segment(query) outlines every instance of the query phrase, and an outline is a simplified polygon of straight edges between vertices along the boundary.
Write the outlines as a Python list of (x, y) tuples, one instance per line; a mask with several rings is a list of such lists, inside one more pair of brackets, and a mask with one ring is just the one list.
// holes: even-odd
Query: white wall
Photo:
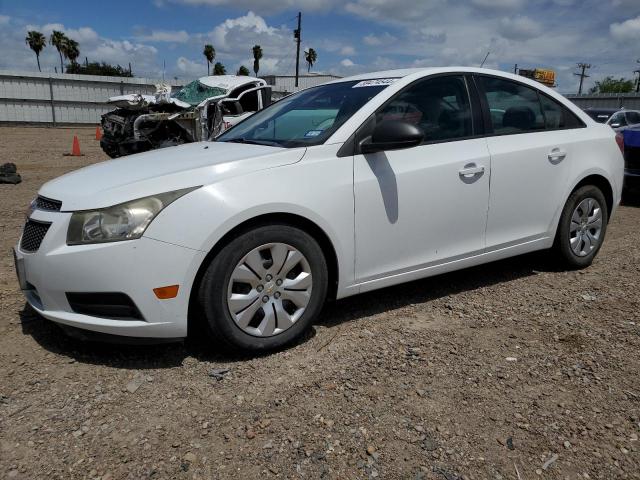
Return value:
[[(114, 108), (106, 104), (108, 97), (123, 94), (135, 93), (154, 94), (156, 84), (162, 80), (139, 78), (129, 78), (31, 72), (4, 71), (0, 70), (0, 122), (18, 122), (53, 123), (53, 114), (55, 110), (55, 123), (79, 123), (98, 124), (103, 113)], [(183, 82), (165, 81), (176, 89)]]

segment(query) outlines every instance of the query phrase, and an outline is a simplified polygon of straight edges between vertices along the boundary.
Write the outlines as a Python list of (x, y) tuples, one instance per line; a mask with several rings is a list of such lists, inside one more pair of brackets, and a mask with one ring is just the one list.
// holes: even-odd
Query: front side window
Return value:
[(418, 82), (408, 87), (387, 103), (376, 113), (376, 123), (391, 120), (401, 120), (418, 126), (425, 134), (424, 143), (443, 141), (472, 136), (473, 132), (471, 109), (465, 81), (463, 76), (444, 76)]
[(537, 91), (519, 83), (498, 78), (481, 76), (479, 80), (484, 90), (489, 110), (494, 133), (500, 135), (545, 130), (545, 118), (542, 111)]
[(287, 97), (258, 112), (218, 137), (215, 141), (245, 143), (253, 143), (291, 148), (292, 147), (318, 145), (323, 143), (343, 124), (364, 105), (391, 83), (394, 79), (378, 79), (380, 80), (348, 81), (323, 85), (305, 90)]
[(619, 113), (614, 114), (609, 121), (609, 125), (614, 126), (626, 126), (627, 124), (624, 113), (623, 112), (619, 112)]

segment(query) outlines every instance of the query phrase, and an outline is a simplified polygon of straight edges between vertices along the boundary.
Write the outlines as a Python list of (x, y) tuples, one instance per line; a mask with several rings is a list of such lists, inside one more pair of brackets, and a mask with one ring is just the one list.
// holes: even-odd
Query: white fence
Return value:
[[(160, 80), (140, 78), (132, 78), (63, 74), (5, 71), (0, 71), (0, 123), (7, 122), (58, 124), (98, 124), (102, 114), (112, 109), (106, 102), (108, 97), (133, 93), (154, 94), (156, 85)], [(174, 81), (165, 81), (176, 89), (182, 84)]]

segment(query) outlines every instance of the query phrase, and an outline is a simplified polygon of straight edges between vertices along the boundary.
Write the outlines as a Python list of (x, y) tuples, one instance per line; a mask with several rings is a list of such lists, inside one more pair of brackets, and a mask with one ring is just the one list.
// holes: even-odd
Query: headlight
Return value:
[(99, 243), (128, 240), (140, 238), (153, 219), (167, 206), (177, 199), (199, 187), (195, 187), (146, 197), (103, 209), (73, 212), (67, 234), (67, 245), (73, 245)]

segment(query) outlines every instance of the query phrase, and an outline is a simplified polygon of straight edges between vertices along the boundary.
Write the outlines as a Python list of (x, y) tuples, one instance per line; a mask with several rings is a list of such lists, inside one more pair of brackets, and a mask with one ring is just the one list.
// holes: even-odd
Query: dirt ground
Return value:
[[(15, 279), (10, 249), (19, 237), (27, 205), (42, 183), (63, 173), (106, 158), (94, 138), (94, 129), (0, 128), (1, 161), (15, 161), (24, 181), (18, 186), (0, 184), (0, 478), (156, 479), (359, 478), (406, 479), (640, 479), (640, 243), (640, 201), (621, 207), (611, 223), (603, 249), (591, 268), (581, 271), (561, 271), (543, 254), (530, 255), (350, 298), (328, 306), (310, 336), (288, 350), (255, 359), (212, 351), (203, 339), (161, 346), (118, 346), (82, 342), (66, 337), (59, 328), (27, 309)], [(73, 134), (78, 134), (84, 157), (63, 157), (71, 147)], [(219, 369), (230, 370), (215, 379)]]

